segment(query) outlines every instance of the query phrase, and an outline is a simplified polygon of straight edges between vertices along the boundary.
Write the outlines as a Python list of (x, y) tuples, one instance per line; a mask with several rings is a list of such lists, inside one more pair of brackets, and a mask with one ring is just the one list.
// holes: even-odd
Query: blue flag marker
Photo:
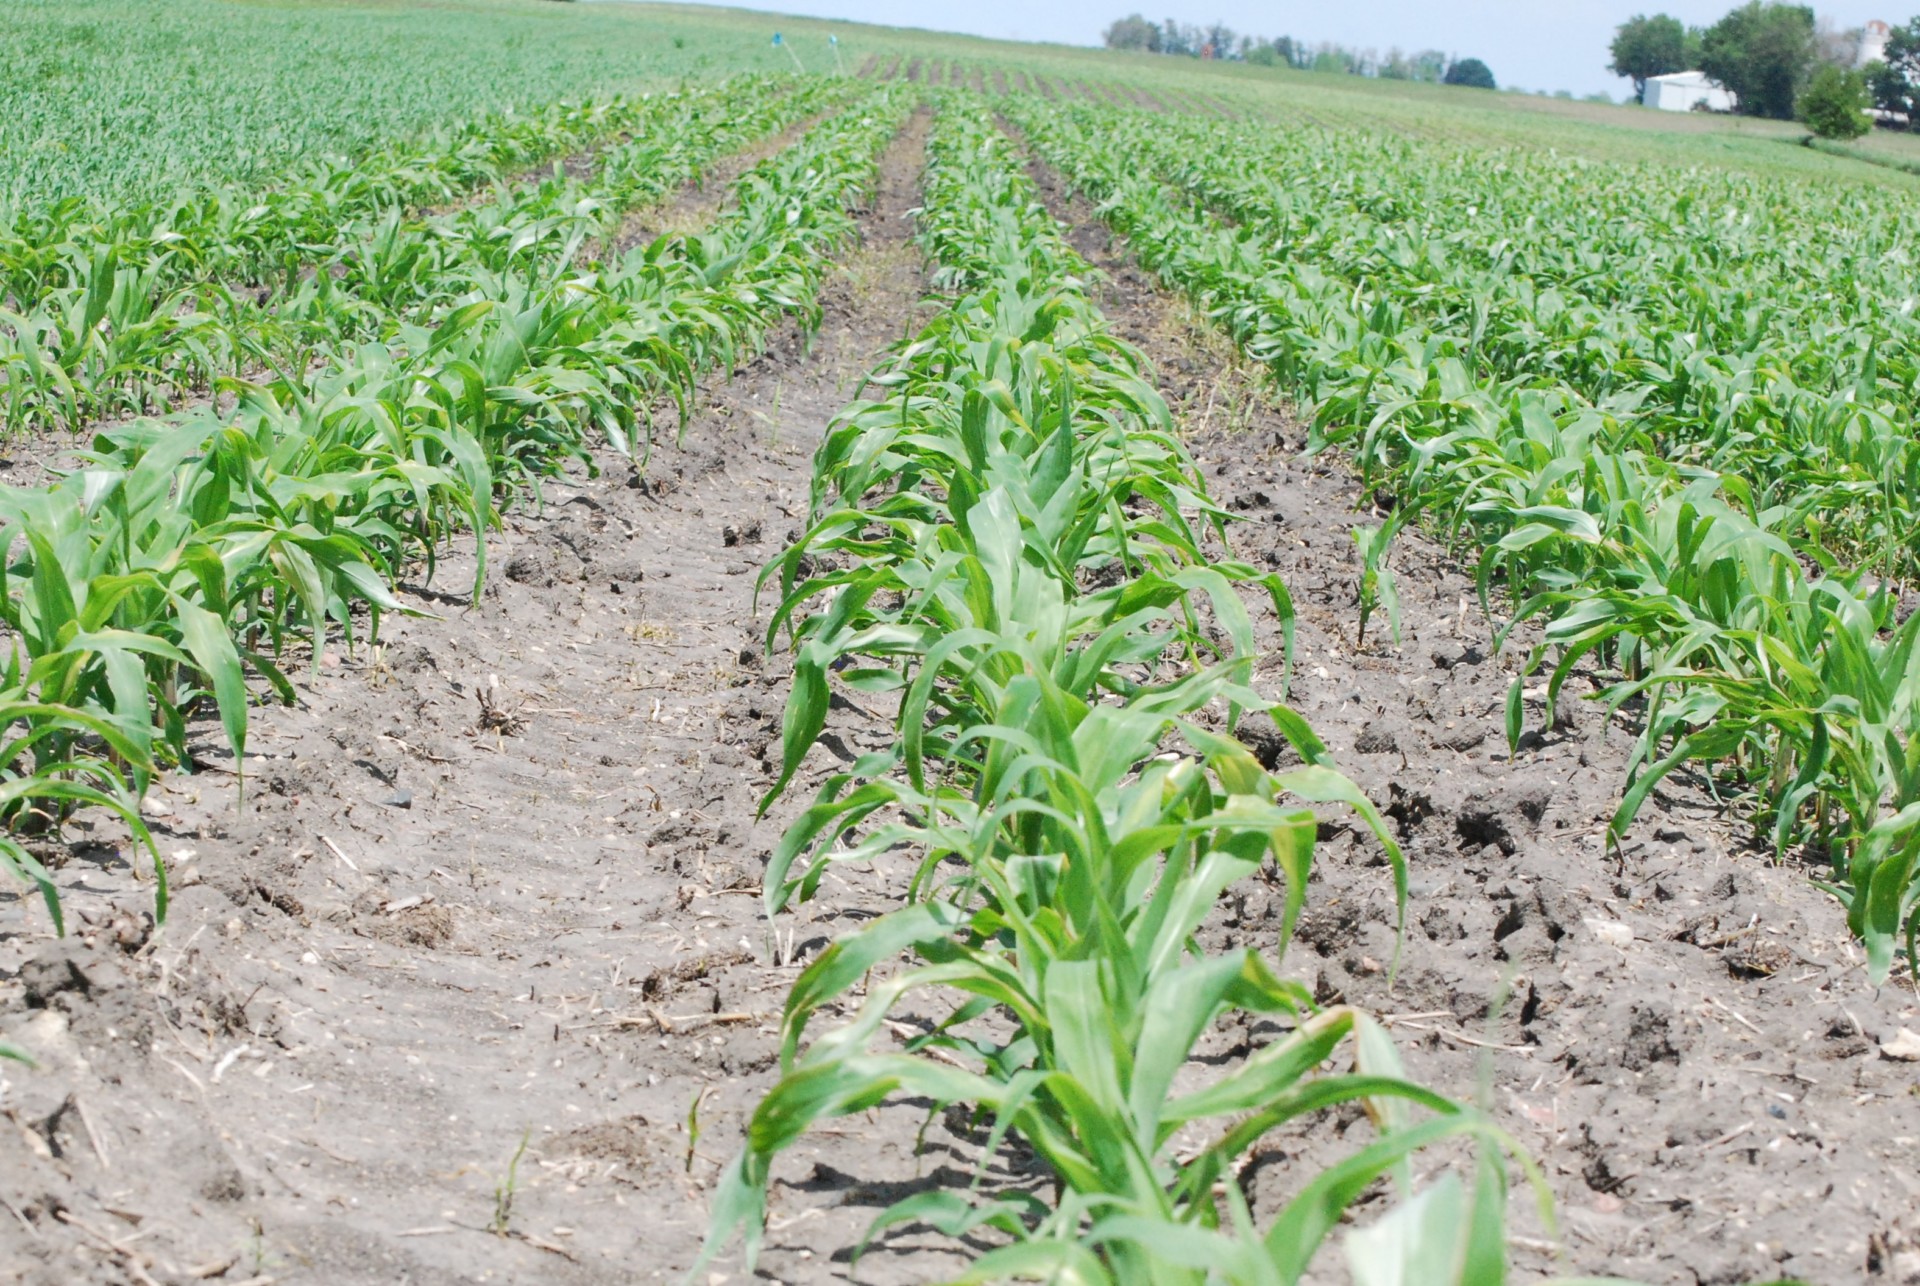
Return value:
[(784, 49), (793, 60), (797, 70), (804, 72), (804, 68), (795, 49), (784, 41), (781, 33), (775, 32), (772, 38), (772, 47)]

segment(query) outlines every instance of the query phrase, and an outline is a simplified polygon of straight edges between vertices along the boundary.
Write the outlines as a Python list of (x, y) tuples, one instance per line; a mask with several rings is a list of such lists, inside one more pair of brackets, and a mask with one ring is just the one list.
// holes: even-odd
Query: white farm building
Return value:
[(1698, 107), (1704, 110), (1719, 112), (1731, 112), (1737, 107), (1734, 95), (1699, 71), (1684, 71), (1648, 78), (1643, 102), (1646, 107), (1669, 111), (1690, 111)]

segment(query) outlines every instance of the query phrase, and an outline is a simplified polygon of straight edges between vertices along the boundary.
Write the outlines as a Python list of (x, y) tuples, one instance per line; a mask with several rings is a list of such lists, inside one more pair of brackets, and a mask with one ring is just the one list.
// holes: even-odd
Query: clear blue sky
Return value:
[[(1629, 85), (1605, 71), (1613, 29), (1623, 20), (1639, 12), (1668, 12), (1693, 25), (1708, 25), (1734, 6), (1733, 0), (1513, 0), (1377, 0), (1345, 5), (1273, 0), (981, 0), (951, 5), (888, 3), (883, 0), (783, 0), (768, 7), (795, 14), (949, 30), (994, 37), (1096, 45), (1107, 23), (1136, 9), (1156, 21), (1168, 16), (1192, 24), (1223, 22), (1240, 32), (1269, 36), (1288, 34), (1311, 41), (1327, 40), (1362, 48), (1432, 48), (1487, 61), (1500, 84), (1587, 94), (1601, 89), (1623, 98)], [(1814, 7), (1841, 27), (1855, 27), (1876, 16), (1898, 24), (1920, 9), (1920, 0), (1902, 0), (1893, 8), (1867, 0), (1834, 0)]]

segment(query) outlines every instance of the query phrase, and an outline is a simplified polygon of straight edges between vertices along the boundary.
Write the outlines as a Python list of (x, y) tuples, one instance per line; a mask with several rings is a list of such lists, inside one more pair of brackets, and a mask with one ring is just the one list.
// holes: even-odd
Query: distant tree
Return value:
[(1239, 33), (1218, 22), (1202, 28), (1170, 18), (1154, 24), (1136, 11), (1109, 24), (1102, 36), (1107, 48), (1182, 56), (1244, 60), (1257, 66), (1283, 66), (1351, 75), (1494, 86), (1485, 64), (1472, 58), (1456, 65), (1445, 53), (1430, 49), (1410, 54), (1396, 48), (1382, 58), (1375, 48), (1353, 48), (1329, 42), (1312, 46), (1288, 35), (1272, 39)]
[(1160, 30), (1157, 25), (1147, 20), (1137, 12), (1114, 22), (1106, 30), (1103, 41), (1107, 47), (1113, 49), (1146, 52), (1157, 51), (1160, 45)]
[(1411, 59), (1414, 70), (1413, 79), (1433, 83), (1443, 82), (1450, 61), (1447, 55), (1441, 51), (1429, 49), (1414, 54)]
[(1699, 53), (1699, 33), (1690, 31), (1676, 18), (1661, 13), (1653, 16), (1637, 15), (1619, 26), (1610, 48), (1612, 59), (1608, 70), (1633, 82), (1635, 101), (1643, 102), (1647, 80), (1653, 77), (1689, 69)]
[(1815, 21), (1811, 7), (1764, 0), (1749, 0), (1702, 33), (1700, 69), (1736, 96), (1741, 113), (1785, 120), (1793, 119), (1795, 103), (1812, 70), (1816, 58)]
[(1827, 64), (1814, 72), (1796, 105), (1797, 117), (1822, 139), (1851, 140), (1867, 133), (1872, 127), (1866, 112), (1872, 101), (1864, 75), (1859, 71)]
[(1854, 69), (1860, 64), (1866, 35), (1863, 28), (1840, 28), (1831, 17), (1823, 15), (1816, 20), (1815, 39), (1815, 55), (1818, 63), (1836, 66), (1845, 69)]
[(1315, 51), (1311, 64), (1311, 69), (1317, 72), (1327, 72), (1345, 74), (1350, 68), (1344, 52), (1328, 46), (1324, 46)]
[(1362, 76), (1374, 76), (1382, 73), (1376, 50), (1351, 48), (1330, 42), (1324, 42), (1310, 49), (1296, 43), (1294, 65), (1317, 71)]
[(1231, 28), (1219, 23), (1215, 23), (1204, 29), (1201, 41), (1202, 49), (1211, 51), (1207, 56), (1218, 59), (1230, 58), (1237, 40), (1236, 34)]
[(1888, 61), (1877, 60), (1868, 64), (1863, 71), (1874, 106), (1880, 110), (1905, 116), (1910, 128), (1913, 117), (1916, 95), (1916, 86), (1911, 73), (1895, 67)]
[(1920, 17), (1890, 29), (1882, 61), (1870, 65), (1867, 71), (1869, 86), (1876, 106), (1883, 110), (1907, 116), (1909, 127), (1920, 114)]
[(1469, 58), (1452, 63), (1445, 75), (1443, 83), (1491, 90), (1497, 88), (1495, 78), (1486, 64), (1477, 58)]

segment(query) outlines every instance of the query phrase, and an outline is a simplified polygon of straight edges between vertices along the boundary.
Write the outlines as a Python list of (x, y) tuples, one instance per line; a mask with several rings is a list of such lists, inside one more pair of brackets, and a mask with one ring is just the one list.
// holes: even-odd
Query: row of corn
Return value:
[[(879, 150), (905, 108), (885, 90), (871, 93), (738, 181), (731, 204), (702, 235), (662, 237), (603, 261), (580, 262), (574, 238), (494, 262), (478, 239), (465, 290), (426, 320), (398, 324), (391, 342), (343, 346), (269, 384), (241, 386), (233, 409), (211, 407), (101, 430), (78, 467), (49, 487), (0, 489), (0, 617), (14, 645), (1, 681), (0, 867), (37, 885), (58, 925), (57, 889), (28, 844), (80, 803), (114, 807), (145, 841), (135, 803), (156, 767), (189, 762), (192, 717), (213, 709), (238, 766), (245, 753), (250, 674), (288, 697), (287, 656), (318, 652), (328, 633), (377, 629), (379, 614), (400, 607), (390, 587), (409, 560), (432, 561), (452, 534), (488, 532), (511, 497), (603, 437), (626, 450), (654, 404), (689, 395), (697, 375), (724, 368), (786, 317), (811, 325), (826, 254), (855, 231), (847, 209), (871, 183)], [(517, 226), (519, 203), (541, 209), (549, 199), (543, 185), (499, 194), (497, 223)]]
[[(1342, 214), (1337, 193), (1300, 185), (1263, 206), (1224, 173), (1245, 163), (1234, 149), (1169, 156), (1124, 117), (1024, 103), (1012, 108), (1040, 152), (1089, 195), (1142, 261), (1206, 306), (1244, 348), (1314, 410), (1316, 443), (1349, 449), (1369, 486), (1394, 500), (1397, 523), (1419, 514), (1479, 554), (1482, 601), (1500, 584), (1514, 603), (1508, 626), (1537, 619), (1545, 630), (1508, 694), (1508, 735), (1517, 745), (1526, 725), (1530, 683), (1548, 713), (1581, 667), (1599, 663), (1608, 716), (1632, 716), (1640, 732), (1610, 833), (1618, 841), (1654, 789), (1676, 769), (1701, 771), (1710, 787), (1743, 799), (1778, 853), (1800, 844), (1831, 861), (1830, 888), (1865, 947), (1872, 979), (1885, 979), (1903, 946), (1911, 968), (1920, 927), (1920, 616), (1904, 607), (1899, 581), (1916, 567), (1913, 500), (1920, 453), (1881, 409), (1889, 395), (1868, 352), (1851, 386), (1798, 391), (1784, 375), (1759, 382), (1704, 359), (1690, 364), (1683, 399), (1642, 359), (1622, 360), (1618, 391), (1594, 401), (1592, 381), (1559, 370), (1598, 352), (1591, 329), (1576, 342), (1536, 327), (1530, 362), (1511, 359), (1518, 333), (1486, 334), (1487, 312), (1449, 307), (1437, 282), (1409, 283), (1388, 262), (1408, 248), (1375, 232), (1377, 273), (1361, 258), (1317, 257)], [(1515, 289), (1486, 269), (1487, 297)], [(1180, 176), (1188, 191), (1158, 180), (1155, 165)], [(1683, 408), (1706, 417), (1684, 430)]]
[[(303, 370), (345, 343), (394, 338), (400, 325), (435, 316), (489, 278), (516, 272), (549, 281), (582, 249), (597, 248), (618, 230), (622, 216), (697, 178), (711, 160), (846, 100), (847, 92), (831, 83), (746, 78), (717, 85), (535, 114), (484, 148), (466, 131), (380, 156), (365, 171), (323, 166), (239, 209), (236, 199), (207, 197), (204, 208), (135, 211), (78, 227), (55, 223), (0, 242), (0, 369), (6, 372), (5, 427), (78, 426), (97, 417), (145, 414), (203, 396), (222, 377)], [(548, 172), (519, 176), (536, 159), (571, 155)]]
[[(1252, 687), (1256, 633), (1242, 590), (1289, 612), (1284, 586), (1203, 549), (1222, 523), (1138, 352), (1112, 336), (1085, 288), (1086, 267), (1063, 241), (1011, 148), (971, 98), (954, 98), (933, 124), (919, 236), (947, 306), (871, 376), (871, 395), (842, 411), (816, 454), (810, 526), (764, 576), (780, 590), (769, 639), (790, 632), (796, 660), (777, 795), (789, 788), (841, 687), (894, 712), (894, 743), (829, 778), (777, 847), (765, 881), (770, 916), (812, 896), (830, 865), (909, 855), (914, 868), (903, 905), (831, 945), (796, 980), (782, 1016), (780, 1078), (751, 1115), (744, 1149), (720, 1182), (708, 1255), (744, 1233), (749, 1261), (757, 1255), (774, 1159), (816, 1123), (902, 1097), (960, 1111), (982, 1141), (974, 1185), (917, 1194), (882, 1212), (869, 1235), (908, 1221), (997, 1240), (959, 1280), (1295, 1283), (1353, 1204), (1378, 1181), (1394, 1182), (1405, 1202), (1345, 1243), (1359, 1281), (1494, 1282), (1504, 1273), (1507, 1142), (1482, 1117), (1407, 1081), (1383, 1027), (1349, 1006), (1321, 1009), (1281, 965), (1309, 877), (1319, 803), (1351, 806), (1380, 840), (1404, 901), (1404, 863), (1391, 835), (1299, 717)], [(1292, 1191), (1257, 1214), (1239, 1175), (1263, 1142), (1343, 1103), (1365, 1107), (1374, 1136), (1325, 1169), (1287, 1174)], [(1264, 870), (1285, 883), (1287, 907), (1271, 949), (1202, 950), (1209, 913), (1229, 887)], [(1247, 711), (1268, 711), (1299, 754), (1297, 767), (1269, 771), (1230, 731)], [(1265, 1031), (1255, 1052), (1209, 1076), (1192, 1059), (1221, 1022), (1245, 1020)], [(1480, 1161), (1416, 1187), (1409, 1158), (1449, 1138), (1478, 1144)], [(1052, 1199), (1003, 1178), (1016, 1136), (1038, 1161)]]

